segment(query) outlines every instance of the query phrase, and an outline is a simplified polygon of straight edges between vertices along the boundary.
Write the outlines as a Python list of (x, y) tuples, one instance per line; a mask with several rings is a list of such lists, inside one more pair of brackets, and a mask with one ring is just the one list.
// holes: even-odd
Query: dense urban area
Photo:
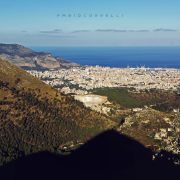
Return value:
[(66, 94), (70, 93), (79, 94), (87, 94), (89, 90), (97, 88), (108, 87), (128, 87), (128, 88), (132, 87), (137, 90), (152, 89), (175, 90), (177, 90), (180, 84), (180, 71), (176, 69), (171, 69), (157, 68), (153, 69), (141, 67), (142, 68), (115, 68), (95, 66), (96, 67), (89, 66), (85, 67), (75, 67), (67, 69), (63, 69), (55, 71), (29, 71), (32, 75), (42, 80), (46, 83), (50, 85), (59, 89)]

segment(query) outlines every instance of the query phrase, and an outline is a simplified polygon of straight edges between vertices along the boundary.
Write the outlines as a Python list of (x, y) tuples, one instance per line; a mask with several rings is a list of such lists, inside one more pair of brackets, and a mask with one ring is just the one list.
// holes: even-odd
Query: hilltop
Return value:
[(60, 93), (56, 90), (40, 81), (23, 70), (4, 60), (0, 60), (0, 133), (0, 163), (1, 165), (7, 162), (32, 153), (41, 151), (60, 152), (63, 148), (72, 147), (72, 148), (79, 144), (84, 142), (101, 132), (115, 125), (115, 123), (105, 116), (101, 114), (84, 107), (82, 103), (75, 100), (71, 97)]
[(14, 64), (24, 69), (29, 70), (41, 70), (58, 69), (62, 67), (69, 68), (67, 67), (77, 66), (79, 66), (78, 65), (69, 61), (63, 60), (63, 59), (58, 57), (54, 57), (52, 54), (44, 52), (36, 52), (31, 49), (18, 44), (4, 44), (0, 43), (0, 58), (5, 59)]

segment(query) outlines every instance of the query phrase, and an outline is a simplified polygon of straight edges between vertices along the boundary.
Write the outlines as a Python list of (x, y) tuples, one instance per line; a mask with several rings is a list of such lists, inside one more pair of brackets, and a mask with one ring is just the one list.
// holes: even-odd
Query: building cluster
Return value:
[(160, 68), (143, 68), (145, 67), (137, 68), (115, 68), (95, 66), (87, 66), (83, 67), (74, 67), (67, 69), (62, 69), (54, 71), (29, 71), (32, 75), (42, 80), (46, 83), (54, 87), (58, 88), (66, 94), (70, 93), (79, 94), (87, 94), (89, 90), (97, 88), (112, 87), (126, 87), (130, 88), (132, 87), (137, 90), (154, 89), (173, 90), (177, 90), (180, 86), (180, 70), (176, 69)]

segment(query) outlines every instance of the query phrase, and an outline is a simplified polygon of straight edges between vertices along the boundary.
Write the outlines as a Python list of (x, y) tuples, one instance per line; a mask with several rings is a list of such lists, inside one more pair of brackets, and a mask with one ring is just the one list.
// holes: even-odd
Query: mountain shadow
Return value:
[(180, 179), (180, 167), (175, 165), (167, 159), (174, 155), (167, 153), (163, 153), (160, 157), (153, 161), (152, 156), (153, 152), (134, 140), (127, 137), (116, 132), (116, 131), (111, 130), (101, 134), (88, 142), (80, 148), (73, 152), (69, 155), (60, 155), (52, 154), (48, 152), (44, 152), (33, 154), (10, 163), (1, 167), (0, 172), (0, 179), (6, 180), (7, 179), (15, 180), (40, 179), (62, 179), (67, 180), (71, 179), (78, 180), (93, 180), (97, 179), (101, 180), (119, 180), (123, 179), (128, 180), (140, 180), (171, 179), (173, 180)]

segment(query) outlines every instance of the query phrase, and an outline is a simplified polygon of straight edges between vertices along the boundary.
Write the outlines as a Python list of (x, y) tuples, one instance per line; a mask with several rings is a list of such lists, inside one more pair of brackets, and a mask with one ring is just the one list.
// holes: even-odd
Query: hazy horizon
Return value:
[(81, 0), (74, 1), (66, 0), (45, 0), (47, 1), (35, 0), (28, 1), (20, 0), (0, 0), (0, 19), (1, 23), (0, 38), (0, 42), (5, 43), (14, 43), (21, 44), (25, 46), (96, 46), (174, 46), (180, 46), (180, 23), (179, 25), (180, 13), (179, 9), (180, 5), (180, 0), (167, 1), (169, 0), (153, 0), (149, 1), (143, 0), (138, 0), (134, 1), (128, 0), (124, 1), (114, 0), (85, 1)]

